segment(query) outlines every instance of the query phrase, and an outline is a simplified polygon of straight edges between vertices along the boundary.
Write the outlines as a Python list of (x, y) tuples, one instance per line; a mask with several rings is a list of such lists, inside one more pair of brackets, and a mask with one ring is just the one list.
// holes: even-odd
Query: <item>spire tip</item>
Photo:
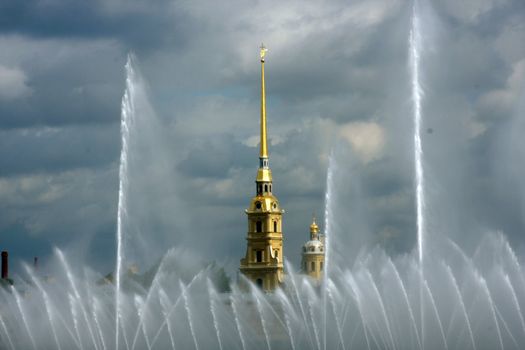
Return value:
[(263, 45), (265, 44), (261, 43), (260, 50), (260, 56), (261, 62), (265, 63), (265, 58), (266, 52), (269, 50)]

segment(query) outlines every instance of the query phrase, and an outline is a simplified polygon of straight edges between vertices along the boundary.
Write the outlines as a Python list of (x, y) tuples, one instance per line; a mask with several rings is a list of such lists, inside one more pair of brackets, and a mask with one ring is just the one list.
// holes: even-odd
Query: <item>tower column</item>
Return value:
[(273, 188), (272, 175), (269, 165), (267, 138), (266, 105), (264, 70), (265, 56), (267, 49), (262, 45), (260, 49), (261, 73), (261, 98), (260, 121), (260, 141), (259, 164), (256, 180), (256, 194), (252, 199), (246, 212), (248, 219), (247, 248), (245, 256), (240, 263), (240, 272), (257, 286), (266, 291), (272, 291), (282, 283), (284, 271), (283, 260), (283, 242), (281, 229), (282, 215), (285, 211), (280, 208), (278, 200), (273, 194)]

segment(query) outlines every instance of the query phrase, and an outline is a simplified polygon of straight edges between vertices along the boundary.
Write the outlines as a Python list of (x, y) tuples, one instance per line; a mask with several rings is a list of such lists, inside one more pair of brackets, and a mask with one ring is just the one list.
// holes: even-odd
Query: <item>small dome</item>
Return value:
[(324, 251), (324, 246), (322, 242), (318, 240), (309, 240), (304, 244), (303, 248), (303, 252), (306, 253), (323, 253)]

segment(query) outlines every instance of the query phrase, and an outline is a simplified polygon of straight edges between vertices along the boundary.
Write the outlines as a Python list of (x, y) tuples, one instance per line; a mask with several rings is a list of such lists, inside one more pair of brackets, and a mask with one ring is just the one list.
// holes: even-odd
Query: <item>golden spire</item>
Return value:
[(262, 43), (260, 49), (261, 71), (261, 120), (260, 124), (261, 130), (260, 153), (260, 158), (268, 158), (267, 141), (266, 113), (265, 88), (265, 79), (264, 70), (265, 56), (267, 49)]
[(265, 59), (265, 55), (267, 50), (262, 43), (260, 49), (261, 71), (261, 111), (260, 132), (261, 136), (260, 145), (260, 153), (259, 160), (260, 164), (256, 180), (258, 182), (272, 182), (272, 177), (271, 171), (269, 168), (269, 164), (267, 142), (266, 112), (265, 86), (264, 65)]

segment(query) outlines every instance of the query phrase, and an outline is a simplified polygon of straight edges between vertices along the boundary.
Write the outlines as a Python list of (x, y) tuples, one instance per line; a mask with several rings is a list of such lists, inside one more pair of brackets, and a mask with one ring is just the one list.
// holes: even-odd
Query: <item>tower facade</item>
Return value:
[(264, 69), (266, 48), (261, 46), (260, 54), (261, 70), (261, 100), (260, 123), (260, 143), (259, 166), (256, 179), (256, 194), (251, 200), (249, 207), (246, 212), (248, 218), (247, 243), (246, 255), (240, 262), (240, 272), (265, 291), (273, 291), (283, 282), (283, 259), (282, 218), (284, 211), (280, 207), (278, 200), (273, 194), (272, 174), (269, 165), (267, 141), (265, 92), (265, 80)]
[(325, 258), (324, 235), (320, 234), (318, 225), (317, 225), (314, 217), (310, 226), (310, 240), (303, 245), (302, 258), (301, 266), (304, 273), (317, 280), (321, 280), (323, 274)]

